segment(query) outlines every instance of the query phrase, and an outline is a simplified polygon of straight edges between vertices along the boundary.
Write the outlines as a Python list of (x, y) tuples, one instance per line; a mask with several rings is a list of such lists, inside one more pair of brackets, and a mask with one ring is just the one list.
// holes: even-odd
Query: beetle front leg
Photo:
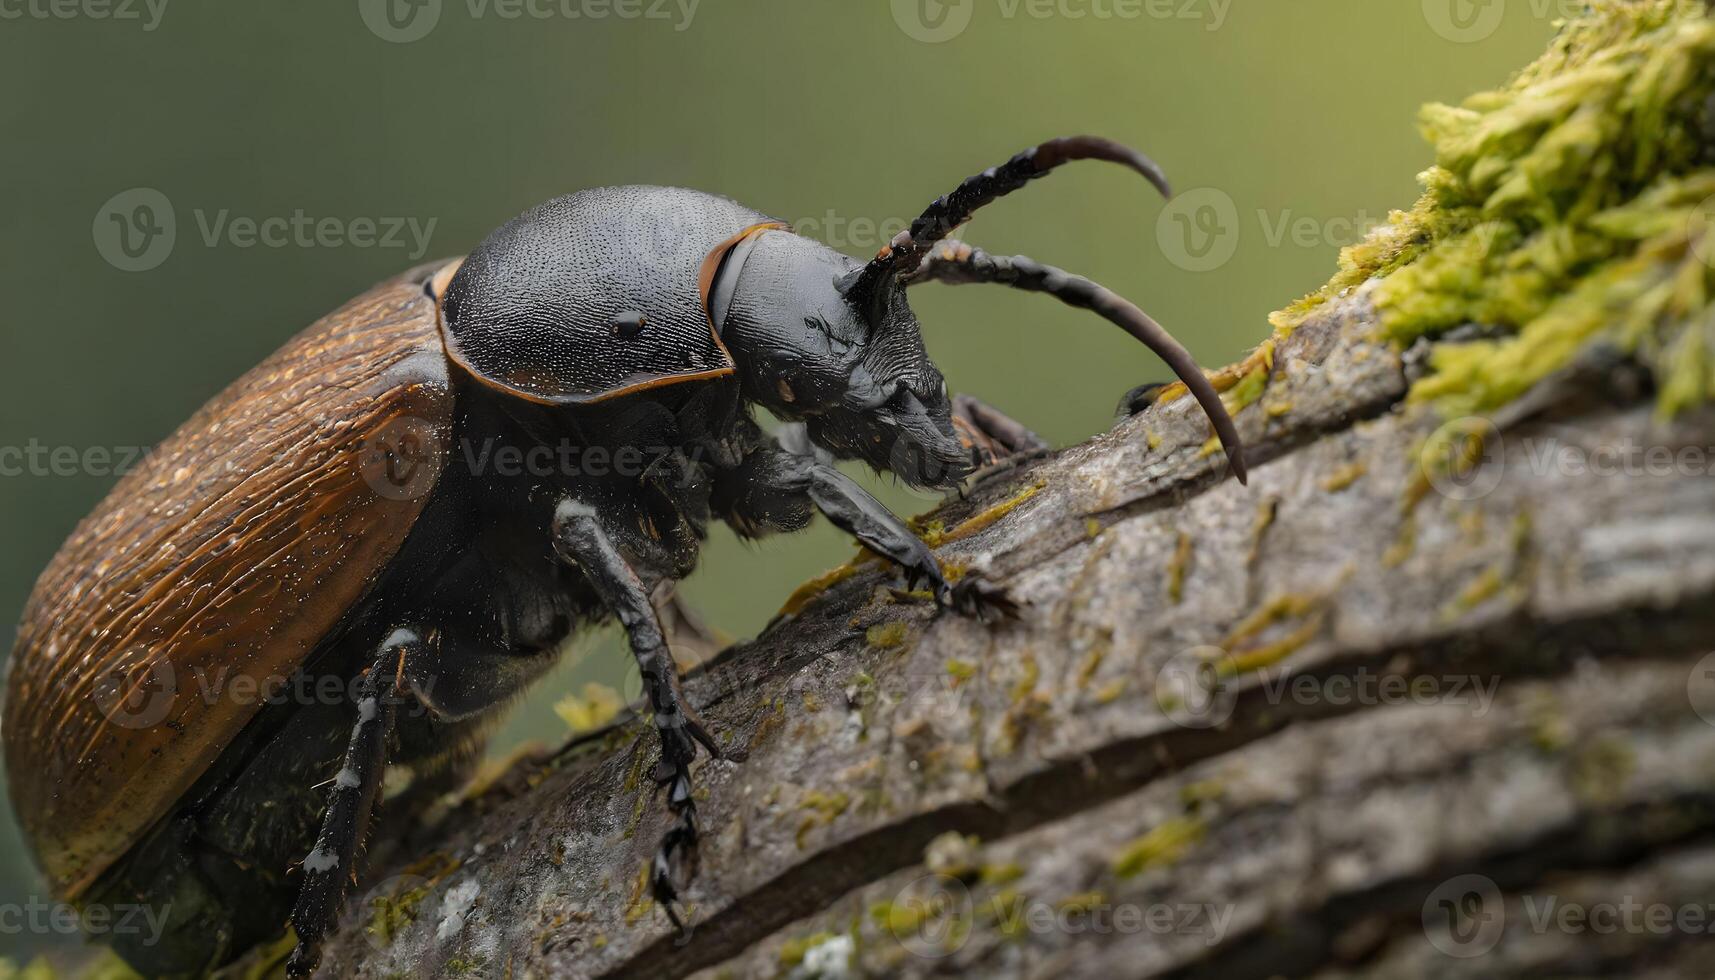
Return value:
[(740, 527), (761, 522), (757, 515), (773, 512), (793, 513), (790, 501), (806, 499), (834, 524), (855, 537), (866, 547), (902, 568), (911, 587), (927, 583), (939, 606), (986, 618), (990, 611), (1012, 616), (1017, 608), (1000, 590), (984, 585), (974, 575), (949, 584), (931, 549), (895, 514), (837, 468), (818, 459), (779, 450), (763, 449), (752, 453), (728, 483), (738, 485), (727, 519)]
[(655, 774), (657, 784), (667, 789), (667, 805), (676, 822), (663, 836), (651, 868), (652, 893), (677, 929), (685, 928), (674, 907), (682, 878), (687, 881), (696, 876), (698, 828), (689, 767), (696, 755), (696, 746), (701, 743), (715, 759), (726, 757), (684, 696), (676, 667), (646, 587), (614, 545), (599, 522), (594, 507), (569, 498), (559, 504), (553, 519), (553, 544), (560, 559), (579, 568), (625, 630), (649, 700), (661, 742), (662, 757)]
[(406, 661), (422, 652), (426, 644), (416, 631), (400, 627), (387, 638), (369, 670), (361, 677), (355, 692), (357, 717), (350, 735), (340, 771), (336, 774), (316, 844), (303, 861), (304, 878), (291, 919), (298, 941), (286, 965), (289, 977), (307, 977), (319, 962), (322, 942), (338, 915), (347, 890), (355, 877), (357, 852), (375, 807), (386, 765), (386, 745), (399, 700), (406, 695), (402, 685)]

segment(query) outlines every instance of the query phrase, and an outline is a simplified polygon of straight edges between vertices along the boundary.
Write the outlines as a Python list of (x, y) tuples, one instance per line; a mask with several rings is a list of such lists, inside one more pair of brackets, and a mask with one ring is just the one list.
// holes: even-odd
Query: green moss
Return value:
[(1489, 411), (1513, 400), (1594, 342), (1611, 344), (1649, 364), (1659, 379), (1659, 408), (1668, 414), (1715, 398), (1715, 361), (1706, 326), (1715, 255), (1715, 166), (1710, 163), (1707, 102), (1715, 90), (1715, 26), (1701, 0), (1594, 0), (1586, 14), (1567, 22), (1547, 53), (1499, 89), (1474, 95), (1459, 106), (1429, 105), (1421, 112), (1421, 129), (1435, 149), (1435, 165), (1419, 177), (1426, 191), (1411, 212), (1395, 212), (1388, 223), (1341, 255), (1339, 271), (1324, 289), (1271, 318), (1286, 333), (1320, 304), (1368, 280), (1379, 280), (1374, 296), (1384, 336), (1402, 344), (1474, 322), (1496, 330), (1492, 341), (1440, 345), (1431, 352), (1431, 371), (1410, 394), (1450, 417)]
[(898, 649), (904, 645), (909, 636), (909, 629), (905, 623), (896, 621), (871, 626), (866, 630), (865, 637), (866, 643), (871, 647), (878, 650)]
[(479, 975), (483, 970), (487, 961), (479, 957), (456, 955), (446, 961), (443, 966), (444, 976), (462, 976)]

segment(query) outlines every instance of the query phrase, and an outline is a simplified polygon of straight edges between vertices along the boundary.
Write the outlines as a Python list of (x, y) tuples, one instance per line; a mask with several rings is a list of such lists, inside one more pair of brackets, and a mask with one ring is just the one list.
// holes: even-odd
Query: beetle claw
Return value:
[(675, 823), (663, 836), (650, 867), (651, 894), (677, 932), (677, 944), (682, 946), (690, 941), (693, 932), (678, 910), (681, 882), (687, 883), (696, 877), (699, 863), (698, 834), (696, 811), (689, 771), (684, 765), (670, 766), (664, 759), (662, 765), (668, 767), (667, 777), (659, 782), (667, 788), (669, 808), (675, 818)]
[(987, 583), (978, 576), (970, 575), (946, 589), (946, 599), (939, 601), (942, 607), (985, 622), (1019, 618), (1021, 611), (1019, 603), (1011, 597), (1003, 587)]

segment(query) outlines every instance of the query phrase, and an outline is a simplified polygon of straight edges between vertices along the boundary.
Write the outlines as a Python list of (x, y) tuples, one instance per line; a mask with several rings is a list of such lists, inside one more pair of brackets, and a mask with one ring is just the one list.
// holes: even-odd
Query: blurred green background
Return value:
[[(116, 477), (105, 465), (40, 465), (48, 449), (149, 446), (302, 326), (374, 282), (428, 257), (459, 254), (527, 205), (585, 186), (635, 182), (685, 185), (732, 196), (860, 256), (937, 194), (1043, 137), (1088, 131), (1134, 143), (1157, 157), (1187, 195), (1168, 209), (1133, 175), (1097, 163), (1073, 167), (982, 213), (962, 237), (1065, 266), (1127, 293), (1173, 329), (1206, 365), (1224, 364), (1267, 335), (1264, 315), (1324, 281), (1340, 246), (1417, 194), (1412, 176), (1430, 162), (1413, 124), (1417, 105), (1493, 85), (1538, 52), (1552, 32), (1552, 2), (1420, 0), (1035, 0), (439, 0), (273, 4), (169, 0), (0, 0), (0, 139), (6, 200), (0, 211), (0, 442), (1, 616), (14, 624), (37, 572)], [(1062, 444), (1106, 428), (1120, 393), (1166, 369), (1099, 319), (1003, 289), (914, 292), (930, 349), (954, 388), (981, 395)], [(793, 585), (849, 556), (850, 544), (824, 524), (807, 534), (750, 547), (718, 528), (686, 593), (720, 630), (753, 635)], [(496, 744), (565, 737), (551, 703), (590, 677), (618, 683), (627, 658), (611, 637), (592, 637), (509, 719)], [(137, 187), (160, 192), (177, 228), (170, 246), (127, 257), (113, 215), (136, 217)], [(0, 817), (0, 905), (47, 894), (7, 817)], [(246, 245), (233, 220), (333, 218), (336, 241)], [(360, 243), (363, 219), (407, 218), (430, 233), (424, 257), (408, 231), (397, 245)], [(75, 937), (0, 931), (0, 957), (76, 944)], [(882, 484), (884, 498), (905, 513), (923, 511), (931, 501)]]

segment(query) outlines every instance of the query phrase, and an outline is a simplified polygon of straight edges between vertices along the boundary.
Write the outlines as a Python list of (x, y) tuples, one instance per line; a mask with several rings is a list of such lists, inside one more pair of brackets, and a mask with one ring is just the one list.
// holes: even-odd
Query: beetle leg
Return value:
[(989, 466), (1016, 455), (1039, 452), (1050, 448), (1048, 443), (1027, 427), (974, 396), (961, 393), (953, 395), (952, 404), (953, 423), (960, 440), (973, 451), (974, 462), (981, 466)]
[(947, 581), (933, 552), (897, 515), (834, 466), (819, 459), (776, 449), (760, 449), (746, 458), (745, 465), (722, 480), (713, 503), (722, 508), (728, 521), (744, 533), (753, 533), (759, 523), (794, 531), (808, 519), (806, 501), (837, 526), (902, 569), (911, 588), (925, 582), (941, 607), (985, 617), (991, 612), (1012, 616), (1017, 608), (1004, 594), (971, 575), (956, 584)]
[(659, 786), (664, 787), (674, 823), (663, 836), (650, 871), (653, 896), (682, 934), (685, 928), (675, 909), (680, 881), (695, 878), (697, 866), (698, 823), (689, 767), (700, 743), (715, 758), (727, 757), (684, 696), (677, 670), (647, 588), (613, 544), (590, 505), (569, 498), (560, 503), (553, 518), (553, 544), (560, 559), (579, 568), (625, 630), (653, 712), (663, 753), (654, 775)]
[(424, 640), (412, 629), (399, 628), (387, 637), (372, 665), (356, 685), (356, 720), (350, 735), (342, 766), (329, 791), (329, 800), (316, 843), (303, 862), (304, 879), (291, 918), (298, 940), (286, 966), (289, 977), (307, 977), (319, 963), (322, 941), (337, 916), (347, 890), (356, 875), (357, 852), (372, 816), (386, 766), (386, 743), (403, 690), (400, 685), (405, 661), (424, 648)]

